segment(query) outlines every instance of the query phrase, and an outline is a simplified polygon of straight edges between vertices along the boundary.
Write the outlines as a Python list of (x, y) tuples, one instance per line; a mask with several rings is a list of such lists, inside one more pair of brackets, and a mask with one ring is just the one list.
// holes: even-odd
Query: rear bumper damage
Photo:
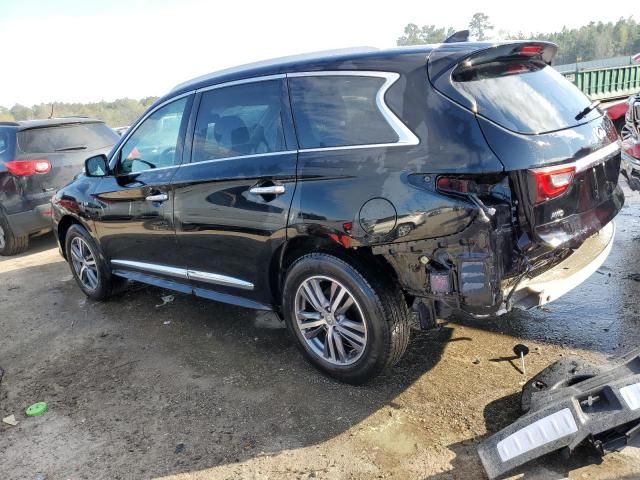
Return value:
[(615, 222), (612, 221), (598, 232), (587, 239), (582, 245), (563, 261), (541, 274), (531, 278), (525, 278), (514, 287), (504, 287), (505, 298), (511, 296), (505, 312), (513, 308), (524, 309), (524, 310), (540, 306), (555, 300), (576, 287), (592, 275), (604, 262), (611, 251), (615, 234)]
[(492, 223), (476, 221), (465, 231), (447, 238), (393, 244), (373, 247), (374, 254), (383, 255), (394, 269), (401, 285), (408, 294), (432, 302), (438, 311), (461, 310), (478, 318), (503, 314), (515, 308), (526, 310), (543, 305), (560, 297), (584, 281), (600, 267), (610, 253), (615, 233), (615, 223), (611, 221), (573, 250), (567, 249), (550, 250), (542, 259), (530, 260), (518, 251), (513, 239), (513, 231), (506, 221), (500, 221), (500, 217), (508, 218), (508, 213), (497, 210)]
[(514, 423), (483, 441), (478, 448), (478, 453), (489, 478), (496, 478), (534, 459), (554, 451), (566, 448), (570, 452), (584, 442), (588, 442), (602, 454), (621, 449), (640, 431), (640, 348), (609, 364), (591, 364), (576, 358), (566, 358), (552, 364), (529, 381), (523, 389), (522, 404), (527, 413)]

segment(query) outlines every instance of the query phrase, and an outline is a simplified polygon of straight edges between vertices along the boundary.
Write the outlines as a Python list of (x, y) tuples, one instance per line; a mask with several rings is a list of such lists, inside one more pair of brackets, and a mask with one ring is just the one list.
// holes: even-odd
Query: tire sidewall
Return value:
[[(68, 263), (73, 276), (81, 290), (90, 298), (96, 300), (102, 300), (109, 296), (111, 278), (110, 271), (97, 244), (89, 234), (85, 228), (78, 224), (74, 224), (68, 229), (65, 240), (65, 252)], [(71, 251), (71, 242), (75, 237), (80, 237), (85, 241), (92, 253), (96, 263), (98, 274), (98, 287), (94, 290), (90, 290), (85, 287), (79, 279), (76, 273), (72, 262)]]
[(4, 235), (4, 239), (5, 243), (4, 246), (0, 247), (0, 255), (7, 255), (11, 248), (11, 243), (13, 239), (13, 235), (11, 231), (6, 218), (0, 210), (0, 226)]
[[(295, 339), (298, 347), (308, 360), (323, 371), (343, 381), (354, 383), (361, 383), (384, 368), (389, 354), (390, 333), (378, 295), (360, 272), (349, 263), (328, 254), (311, 254), (302, 258), (293, 264), (287, 275), (283, 291), (283, 304), (286, 323), (289, 331)], [(297, 325), (295, 317), (295, 295), (301, 283), (311, 277), (320, 275), (326, 276), (338, 281), (349, 290), (361, 308), (367, 328), (367, 341), (364, 352), (355, 363), (348, 365), (336, 365), (328, 362), (313, 352), (307, 344)]]
[(15, 235), (7, 217), (0, 207), (0, 225), (4, 233), (5, 243), (4, 247), (0, 249), (0, 255), (5, 256), (10, 256), (24, 252), (28, 246), (28, 235), (18, 236)]

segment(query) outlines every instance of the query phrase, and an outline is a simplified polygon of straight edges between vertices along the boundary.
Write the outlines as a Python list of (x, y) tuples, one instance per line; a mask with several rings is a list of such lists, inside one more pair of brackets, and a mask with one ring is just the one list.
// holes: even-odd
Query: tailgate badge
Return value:
[(551, 219), (554, 220), (563, 217), (565, 212), (564, 211), (563, 209), (558, 209), (554, 211), (553, 211), (551, 215)]

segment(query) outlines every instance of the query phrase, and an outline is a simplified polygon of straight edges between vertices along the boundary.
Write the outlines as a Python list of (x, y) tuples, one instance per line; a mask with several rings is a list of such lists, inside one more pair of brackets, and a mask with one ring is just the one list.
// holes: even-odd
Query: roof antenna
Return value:
[(456, 32), (452, 35), (445, 39), (443, 43), (452, 43), (467, 42), (469, 41), (470, 31), (468, 30), (462, 30)]
[(54, 112), (54, 105), (52, 102), (51, 107), (51, 112), (49, 117), (47, 118), (51, 119), (53, 118)]

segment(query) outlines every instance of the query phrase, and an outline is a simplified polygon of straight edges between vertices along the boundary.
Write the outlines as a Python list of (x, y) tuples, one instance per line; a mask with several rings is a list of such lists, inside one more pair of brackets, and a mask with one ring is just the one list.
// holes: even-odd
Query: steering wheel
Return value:
[(133, 164), (133, 162), (139, 162), (144, 164), (150, 167), (150, 169), (155, 169), (156, 167), (156, 165), (148, 161), (142, 159), (136, 158), (131, 160)]

